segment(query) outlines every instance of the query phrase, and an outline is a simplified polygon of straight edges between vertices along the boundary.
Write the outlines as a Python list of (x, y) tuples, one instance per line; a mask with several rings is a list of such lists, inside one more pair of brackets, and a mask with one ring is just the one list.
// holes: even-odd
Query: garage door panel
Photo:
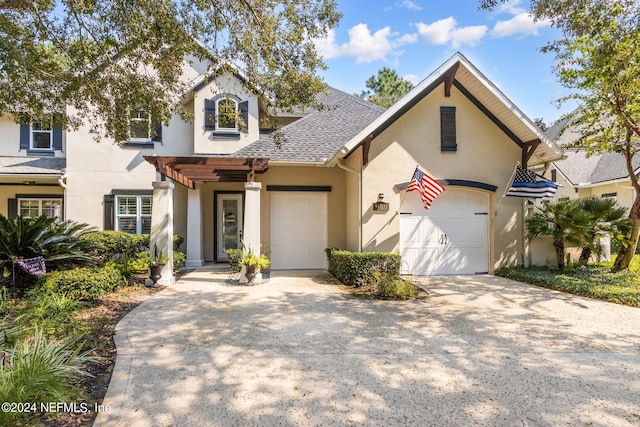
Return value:
[(272, 269), (296, 269), (325, 268), (326, 256), (324, 251), (327, 246), (327, 207), (326, 195), (322, 193), (271, 192), (271, 253)]
[[(418, 275), (453, 274), (470, 274), (487, 271), (489, 263), (488, 250), (489, 245), (488, 226), (488, 218), (489, 198), (486, 193), (466, 189), (449, 188), (434, 201), (431, 210), (425, 210), (416, 191), (408, 193), (401, 208), (403, 212), (411, 213), (400, 217), (400, 251), (403, 263), (403, 272)], [(446, 240), (441, 238), (446, 234)]]

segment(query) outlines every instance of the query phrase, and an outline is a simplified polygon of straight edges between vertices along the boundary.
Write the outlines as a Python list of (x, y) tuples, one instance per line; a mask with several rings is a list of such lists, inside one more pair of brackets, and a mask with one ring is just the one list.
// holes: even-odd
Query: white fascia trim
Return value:
[(320, 160), (318, 161), (291, 161), (281, 160), (277, 161), (269, 160), (269, 166), (300, 166), (323, 167), (330, 167), (327, 161)]
[(62, 172), (55, 174), (37, 174), (20, 173), (0, 174), (0, 178), (28, 179), (35, 179), (39, 178), (52, 179), (57, 179), (63, 176), (65, 174)]

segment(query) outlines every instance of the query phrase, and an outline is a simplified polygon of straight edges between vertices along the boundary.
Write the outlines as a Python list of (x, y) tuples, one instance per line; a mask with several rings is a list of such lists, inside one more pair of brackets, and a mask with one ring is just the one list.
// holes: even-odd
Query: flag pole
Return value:
[(498, 211), (500, 207), (502, 202), (508, 191), (517, 171), (517, 168), (519, 164), (519, 162), (517, 162), (511, 175), (506, 185), (502, 195), (495, 210), (495, 215), (497, 216), (498, 215)]
[[(398, 212), (400, 212), (404, 201), (407, 195), (408, 186), (405, 190), (404, 196), (403, 196), (399, 206), (398, 207)], [(419, 167), (419, 165), (416, 165), (416, 169), (420, 168)], [(414, 175), (415, 173), (415, 168), (414, 170)], [(411, 181), (410, 179), (409, 184)], [(413, 179), (413, 174), (412, 177)]]

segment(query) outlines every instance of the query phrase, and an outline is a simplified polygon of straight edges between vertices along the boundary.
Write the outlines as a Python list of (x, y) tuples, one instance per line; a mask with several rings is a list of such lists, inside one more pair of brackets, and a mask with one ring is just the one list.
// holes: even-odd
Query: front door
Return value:
[(232, 194), (216, 194), (216, 207), (217, 211), (216, 220), (216, 234), (217, 238), (216, 247), (217, 253), (216, 259), (219, 261), (228, 259), (226, 252), (227, 249), (242, 249), (242, 232), (243, 218), (242, 193), (236, 193)]

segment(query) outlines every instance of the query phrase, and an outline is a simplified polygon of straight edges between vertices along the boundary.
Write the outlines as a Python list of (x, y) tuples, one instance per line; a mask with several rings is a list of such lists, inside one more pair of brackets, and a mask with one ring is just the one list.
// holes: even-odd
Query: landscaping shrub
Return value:
[(243, 256), (244, 258), (244, 254), (242, 249), (227, 249), (226, 252), (228, 257), (229, 267), (231, 271), (236, 273), (241, 271)]
[(409, 281), (396, 276), (377, 274), (378, 277), (376, 281), (379, 296), (384, 298), (406, 300), (415, 298), (418, 292), (417, 288)]
[(104, 263), (108, 261), (114, 261), (119, 262), (123, 257), (127, 257), (131, 259), (135, 258), (136, 254), (145, 250), (149, 246), (148, 237), (132, 235), (128, 233), (117, 231), (106, 230), (95, 232), (87, 233), (81, 237), (93, 243), (92, 253)]
[(350, 286), (361, 286), (366, 283), (368, 283), (376, 272), (394, 277), (398, 277), (400, 273), (401, 257), (397, 254), (382, 252), (352, 252), (335, 248), (331, 248), (326, 250), (329, 262), (329, 271), (333, 274), (343, 283)]
[(173, 268), (175, 269), (179, 269), (184, 267), (186, 263), (186, 254), (182, 252), (177, 251), (173, 251)]
[(116, 288), (122, 279), (120, 272), (114, 266), (107, 266), (100, 268), (79, 268), (71, 270), (55, 272), (43, 276), (38, 285), (38, 289), (44, 291), (51, 291), (64, 294), (70, 298), (77, 300), (93, 300), (108, 293)]
[[(70, 402), (79, 397), (70, 384), (76, 379), (82, 376), (91, 376), (82, 366), (87, 362), (93, 359), (88, 355), (91, 351), (81, 352), (75, 340), (65, 342), (49, 341), (44, 337), (41, 331), (36, 330), (34, 336), (21, 341), (11, 349), (3, 343), (0, 350), (6, 354), (3, 365), (0, 371), (0, 401), (12, 403), (41, 402)], [(32, 414), (7, 411), (0, 411), (0, 425), (22, 425)]]

